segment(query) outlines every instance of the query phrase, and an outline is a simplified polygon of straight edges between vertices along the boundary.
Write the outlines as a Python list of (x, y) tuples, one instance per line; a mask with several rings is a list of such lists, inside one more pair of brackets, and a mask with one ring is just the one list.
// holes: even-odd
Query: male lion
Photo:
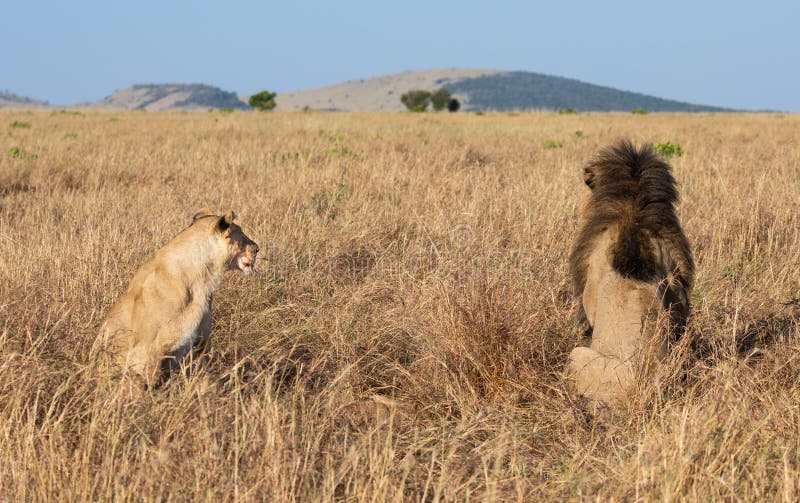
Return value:
[(248, 275), (253, 275), (258, 248), (257, 244), (247, 237), (239, 226), (233, 222), (235, 215), (231, 210), (220, 217), (205, 209), (195, 215), (191, 224), (162, 248), (138, 270), (127, 290), (111, 309), (100, 330), (93, 351), (104, 351), (123, 371), (138, 374), (148, 386), (158, 385), (173, 370), (179, 367), (180, 361), (193, 347), (205, 341), (211, 331), (211, 306), (213, 293), (226, 271), (237, 269)]
[(585, 396), (595, 403), (610, 405), (621, 404), (640, 371), (666, 354), (665, 340), (657, 331), (647, 330), (663, 320), (668, 322), (673, 336), (680, 336), (689, 312), (688, 296), (693, 284), (694, 264), (690, 248), (673, 208), (678, 196), (669, 165), (658, 157), (649, 144), (637, 149), (629, 140), (622, 140), (600, 153), (584, 170), (584, 179), (589, 190), (584, 199), (580, 231), (570, 257), (570, 269), (575, 295), (580, 298), (580, 315), (591, 341), (590, 347), (576, 347), (570, 354), (567, 374), (577, 393)]

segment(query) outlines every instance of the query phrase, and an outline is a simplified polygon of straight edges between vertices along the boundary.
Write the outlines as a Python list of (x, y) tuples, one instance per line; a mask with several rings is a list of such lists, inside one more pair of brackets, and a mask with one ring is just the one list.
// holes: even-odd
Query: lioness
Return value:
[(688, 296), (693, 283), (694, 265), (690, 248), (673, 208), (678, 196), (669, 165), (658, 157), (649, 145), (636, 148), (629, 140), (623, 140), (602, 151), (584, 170), (584, 180), (589, 190), (584, 199), (580, 229), (570, 257), (570, 271), (575, 294), (580, 300), (581, 318), (591, 338), (590, 347), (576, 347), (570, 354), (567, 374), (578, 393), (597, 403), (612, 405), (621, 403), (646, 361), (656, 362), (666, 354), (665, 338), (649, 328), (668, 322), (673, 336), (681, 335), (689, 310)]
[(110, 310), (101, 328), (95, 344), (95, 352), (104, 351), (123, 371), (138, 374), (148, 386), (158, 385), (175, 368), (192, 347), (204, 341), (210, 333), (212, 295), (226, 271), (237, 269), (248, 275), (253, 274), (259, 248), (233, 221), (235, 216), (232, 210), (220, 217), (205, 209), (193, 216), (192, 223), (162, 248), (138, 270), (127, 290)]

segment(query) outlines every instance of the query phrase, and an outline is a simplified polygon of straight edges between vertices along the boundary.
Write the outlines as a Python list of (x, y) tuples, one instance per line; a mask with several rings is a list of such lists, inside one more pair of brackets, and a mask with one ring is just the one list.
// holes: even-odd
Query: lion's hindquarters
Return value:
[(592, 400), (609, 404), (619, 401), (629, 390), (634, 378), (634, 362), (630, 360), (625, 361), (615, 357), (604, 355), (590, 348), (582, 347), (576, 347), (571, 352), (569, 358), (568, 375), (575, 392)]
[(634, 383), (636, 371), (645, 355), (654, 354), (659, 357), (663, 351), (660, 344), (653, 344), (647, 330), (643, 330), (646, 320), (651, 319), (658, 306), (656, 299), (657, 286), (624, 278), (604, 265), (597, 272), (590, 267), (584, 300), (591, 308), (590, 321), (593, 327), (592, 340), (589, 348), (579, 347), (570, 353), (569, 375), (574, 381), (576, 392), (596, 401), (608, 403), (618, 401), (629, 392)]
[(615, 270), (611, 262), (611, 256), (615, 243), (616, 228), (613, 227), (596, 238), (596, 247), (587, 258), (586, 281), (581, 299), (589, 324), (593, 327), (590, 348), (577, 348), (571, 353), (568, 375), (574, 381), (575, 391), (595, 401), (608, 403), (619, 402), (632, 388), (644, 357), (649, 360), (662, 355), (664, 348), (652, 338), (652, 331), (645, 328), (653, 325), (649, 321), (658, 315), (660, 304), (658, 300), (658, 283), (645, 282), (625, 277)]

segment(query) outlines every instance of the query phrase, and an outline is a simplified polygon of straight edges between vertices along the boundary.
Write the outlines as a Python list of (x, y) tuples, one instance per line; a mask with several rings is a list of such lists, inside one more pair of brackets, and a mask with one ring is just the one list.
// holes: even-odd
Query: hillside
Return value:
[[(285, 93), (277, 93), (277, 110), (298, 110), (307, 106), (313, 109), (343, 111), (401, 111), (406, 109), (399, 100), (401, 95), (411, 89), (433, 89), (456, 82), (468, 81), (477, 78), (495, 75), (501, 73), (495, 70), (467, 69), (440, 69), (436, 70), (411, 71), (357, 80), (316, 88)], [(469, 103), (469, 95), (456, 93), (456, 97), (464, 103)]]
[(146, 85), (135, 85), (115, 92), (111, 95), (91, 105), (97, 108), (107, 108), (137, 110), (143, 109), (155, 111), (177, 109), (197, 109), (218, 108), (251, 109), (248, 105), (242, 102), (235, 93), (224, 91), (216, 87), (202, 84), (150, 84)]
[[(629, 111), (636, 108), (654, 111), (698, 112), (727, 111), (723, 108), (676, 101), (584, 82), (578, 80), (530, 72), (481, 69), (436, 69), (432, 70), (411, 71), (349, 81), (317, 88), (287, 92), (279, 92), (276, 100), (278, 110), (300, 110), (307, 107), (318, 110), (343, 111), (405, 111), (400, 99), (401, 94), (413, 89), (432, 90), (443, 86), (458, 99), (466, 111), (492, 110), (496, 111), (570, 108), (580, 111)], [(158, 110), (226, 108), (250, 110), (245, 97), (206, 84), (147, 84), (128, 87), (94, 103), (79, 104), (92, 108), (160, 111)], [(45, 102), (34, 100), (6, 92), (0, 92), (0, 107), (36, 108), (50, 106)]]
[(493, 70), (467, 69), (442, 69), (400, 73), (358, 80), (306, 90), (277, 94), (278, 109), (301, 109), (306, 106), (315, 109), (346, 111), (398, 111), (406, 109), (399, 100), (401, 95), (411, 89), (431, 89), (444, 87), (460, 100), (464, 110), (507, 110), (572, 108), (579, 111), (629, 111), (634, 108), (642, 108), (649, 111), (723, 111), (723, 108), (679, 102), (587, 83), (576, 80), (530, 72), (512, 72)]
[(640, 108), (650, 111), (695, 112), (724, 111), (725, 109), (717, 107), (693, 104), (660, 98), (633, 92), (624, 91), (609, 87), (595, 85), (572, 79), (529, 72), (507, 72), (496, 74), (479, 76), (447, 84), (446, 88), (456, 94), (468, 95), (471, 109), (513, 110), (518, 109), (555, 109), (572, 108), (579, 111), (628, 111), (635, 108)]
[(0, 108), (41, 108), (50, 106), (47, 102), (36, 100), (4, 91), (0, 91)]

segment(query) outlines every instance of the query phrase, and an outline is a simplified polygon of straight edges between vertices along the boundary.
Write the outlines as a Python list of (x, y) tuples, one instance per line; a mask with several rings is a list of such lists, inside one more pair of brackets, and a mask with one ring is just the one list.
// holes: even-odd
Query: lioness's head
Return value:
[(227, 266), (228, 270), (241, 270), (246, 276), (254, 273), (256, 257), (260, 247), (242, 231), (241, 227), (233, 222), (236, 217), (233, 211), (229, 210), (222, 216), (216, 215), (207, 208), (194, 215), (192, 225), (203, 223), (210, 223), (211, 232), (217, 233), (227, 246), (228, 254)]

